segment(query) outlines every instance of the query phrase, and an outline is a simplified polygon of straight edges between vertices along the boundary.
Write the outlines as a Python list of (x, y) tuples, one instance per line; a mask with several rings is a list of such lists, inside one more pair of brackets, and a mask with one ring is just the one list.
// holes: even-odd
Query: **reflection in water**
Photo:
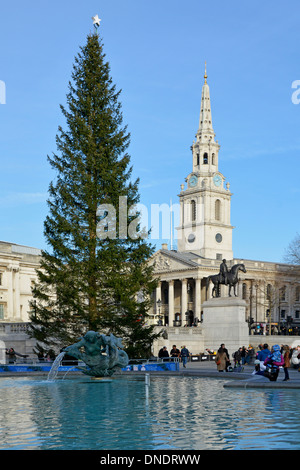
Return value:
[(300, 449), (300, 398), (297, 390), (265, 390), (223, 389), (223, 380), (188, 377), (151, 377), (150, 387), (145, 386), (144, 380), (131, 377), (116, 377), (111, 383), (100, 383), (81, 377), (51, 382), (34, 378), (0, 378), (0, 413), (3, 418), (0, 425), (0, 449), (123, 449), (127, 450), (136, 449), (150, 450), (165, 449), (196, 450), (209, 449)]

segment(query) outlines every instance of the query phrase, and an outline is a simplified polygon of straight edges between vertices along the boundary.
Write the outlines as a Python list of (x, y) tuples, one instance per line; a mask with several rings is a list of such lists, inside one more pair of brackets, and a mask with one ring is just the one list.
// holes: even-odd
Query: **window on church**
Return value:
[(215, 219), (219, 221), (221, 220), (221, 202), (218, 198), (215, 202)]
[(272, 288), (271, 284), (269, 284), (267, 285), (266, 296), (267, 300), (269, 301), (271, 300), (272, 292)]
[(284, 286), (281, 288), (280, 289), (279, 293), (280, 299), (281, 301), (285, 301), (286, 299), (286, 287)]
[(208, 164), (208, 154), (205, 152), (203, 156), (203, 164)]
[(0, 320), (4, 320), (4, 304), (0, 304)]
[(213, 152), (212, 157), (212, 164), (215, 165), (215, 155)]
[(200, 156), (201, 155), (197, 154), (197, 166), (199, 166), (200, 162)]
[(196, 220), (196, 203), (193, 199), (191, 202), (191, 220), (194, 221)]
[(300, 301), (300, 288), (299, 285), (296, 289), (296, 294), (295, 298), (296, 297), (295, 299), (297, 302)]

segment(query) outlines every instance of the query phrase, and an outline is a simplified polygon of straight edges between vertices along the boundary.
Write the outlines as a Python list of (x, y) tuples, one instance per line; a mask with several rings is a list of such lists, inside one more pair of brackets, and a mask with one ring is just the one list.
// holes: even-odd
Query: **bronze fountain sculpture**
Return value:
[(76, 366), (85, 374), (94, 377), (110, 377), (118, 368), (122, 368), (127, 366), (129, 359), (127, 353), (123, 350), (122, 339), (117, 337), (112, 334), (106, 335), (90, 330), (74, 344), (63, 349), (63, 352), (84, 362), (87, 367), (82, 367)]

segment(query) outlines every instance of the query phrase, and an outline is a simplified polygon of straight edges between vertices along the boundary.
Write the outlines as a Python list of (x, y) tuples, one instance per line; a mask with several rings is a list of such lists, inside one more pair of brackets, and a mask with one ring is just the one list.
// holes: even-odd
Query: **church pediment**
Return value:
[(177, 254), (176, 252), (172, 252), (159, 250), (158, 252), (154, 254), (150, 262), (150, 264), (154, 266), (154, 272), (169, 272), (194, 268), (198, 266), (196, 262), (189, 260), (185, 254), (185, 258), (182, 254)]

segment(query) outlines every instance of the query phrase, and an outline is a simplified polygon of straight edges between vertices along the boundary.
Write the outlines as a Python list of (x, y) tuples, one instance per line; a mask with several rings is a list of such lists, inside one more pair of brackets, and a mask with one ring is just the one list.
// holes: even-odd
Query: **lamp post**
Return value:
[(257, 332), (257, 327), (258, 311), (258, 287), (259, 287), (258, 283), (255, 284), (256, 292), (256, 299), (255, 314), (256, 312), (255, 317), (255, 323), (256, 321), (255, 330), (256, 334)]

